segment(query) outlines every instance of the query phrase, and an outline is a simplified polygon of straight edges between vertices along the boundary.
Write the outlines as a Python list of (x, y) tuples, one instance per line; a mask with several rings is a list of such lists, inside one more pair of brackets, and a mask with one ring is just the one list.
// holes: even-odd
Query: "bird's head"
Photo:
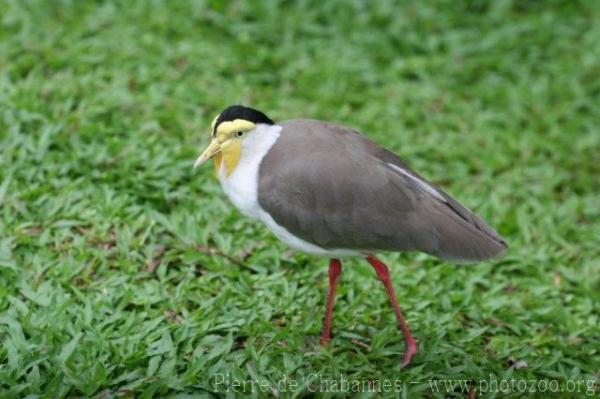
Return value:
[(260, 124), (273, 125), (274, 123), (270, 118), (260, 111), (247, 107), (239, 105), (234, 105), (227, 108), (214, 118), (211, 127), (211, 141), (209, 145), (195, 161), (194, 168), (214, 157), (215, 161), (215, 167), (218, 173), (221, 162), (225, 162), (226, 172), (228, 175), (232, 173), (236, 166), (240, 158), (242, 149), (242, 143)]

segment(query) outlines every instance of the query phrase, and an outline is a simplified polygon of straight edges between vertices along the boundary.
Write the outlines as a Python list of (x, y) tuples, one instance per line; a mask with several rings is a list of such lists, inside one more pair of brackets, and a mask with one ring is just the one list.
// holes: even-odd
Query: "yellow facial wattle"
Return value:
[(214, 159), (215, 163), (215, 171), (218, 176), (223, 165), (225, 169), (225, 175), (229, 176), (233, 173), (239, 162), (241, 155), (243, 137), (257, 126), (253, 123), (243, 119), (236, 119), (232, 121), (221, 122), (214, 130), (217, 119), (216, 117), (212, 124), (213, 133), (211, 143), (198, 158), (193, 167), (197, 167), (209, 159)]
[(241, 148), (242, 146), (241, 141), (237, 140), (227, 142), (221, 149), (219, 164), (223, 162), (225, 168), (225, 172), (226, 176), (230, 176), (233, 172), (237, 166), (241, 155)]
[(218, 176), (220, 169), (222, 161), (222, 155), (223, 154), (219, 153), (213, 158), (214, 160), (215, 172), (217, 175)]

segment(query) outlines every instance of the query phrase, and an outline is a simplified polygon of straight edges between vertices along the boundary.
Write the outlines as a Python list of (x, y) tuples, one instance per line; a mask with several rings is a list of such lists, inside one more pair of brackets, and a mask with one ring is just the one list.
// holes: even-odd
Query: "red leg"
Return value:
[(401, 367), (405, 367), (410, 363), (412, 358), (418, 351), (417, 343), (412, 336), (403, 316), (394, 291), (387, 266), (372, 255), (368, 255), (366, 259), (374, 268), (378, 277), (382, 282), (392, 305), (396, 318), (398, 321), (400, 329), (404, 337), (406, 345), (406, 351)]
[(330, 340), (330, 331), (331, 321), (335, 297), (337, 281), (341, 273), (342, 268), (342, 264), (339, 259), (331, 258), (329, 266), (329, 286), (325, 316), (323, 326), (323, 331), (322, 335), (320, 339), (320, 344), (323, 346), (327, 346)]

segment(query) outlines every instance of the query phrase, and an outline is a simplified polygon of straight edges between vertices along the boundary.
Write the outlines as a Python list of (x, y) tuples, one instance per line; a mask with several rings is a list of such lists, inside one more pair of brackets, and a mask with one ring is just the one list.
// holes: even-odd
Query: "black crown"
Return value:
[(231, 121), (237, 119), (241, 119), (246, 120), (252, 122), (256, 124), (260, 123), (265, 124), (272, 125), (275, 123), (269, 117), (260, 111), (252, 108), (239, 105), (233, 105), (228, 107), (223, 111), (219, 115), (216, 121), (214, 128), (213, 134), (216, 132), (217, 128), (222, 122)]

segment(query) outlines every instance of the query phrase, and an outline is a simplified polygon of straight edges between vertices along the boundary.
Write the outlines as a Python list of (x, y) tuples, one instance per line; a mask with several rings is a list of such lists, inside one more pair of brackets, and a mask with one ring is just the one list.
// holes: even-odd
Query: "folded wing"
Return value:
[(283, 123), (281, 136), (265, 157), (261, 165), (259, 181), (259, 202), (275, 221), (300, 238), (324, 248), (402, 251), (418, 250), (444, 259), (461, 262), (479, 261), (499, 256), (506, 248), (506, 243), (493, 229), (447, 194), (435, 187), (412, 171), (396, 156), (358, 133), (336, 125), (313, 120), (295, 120)]

